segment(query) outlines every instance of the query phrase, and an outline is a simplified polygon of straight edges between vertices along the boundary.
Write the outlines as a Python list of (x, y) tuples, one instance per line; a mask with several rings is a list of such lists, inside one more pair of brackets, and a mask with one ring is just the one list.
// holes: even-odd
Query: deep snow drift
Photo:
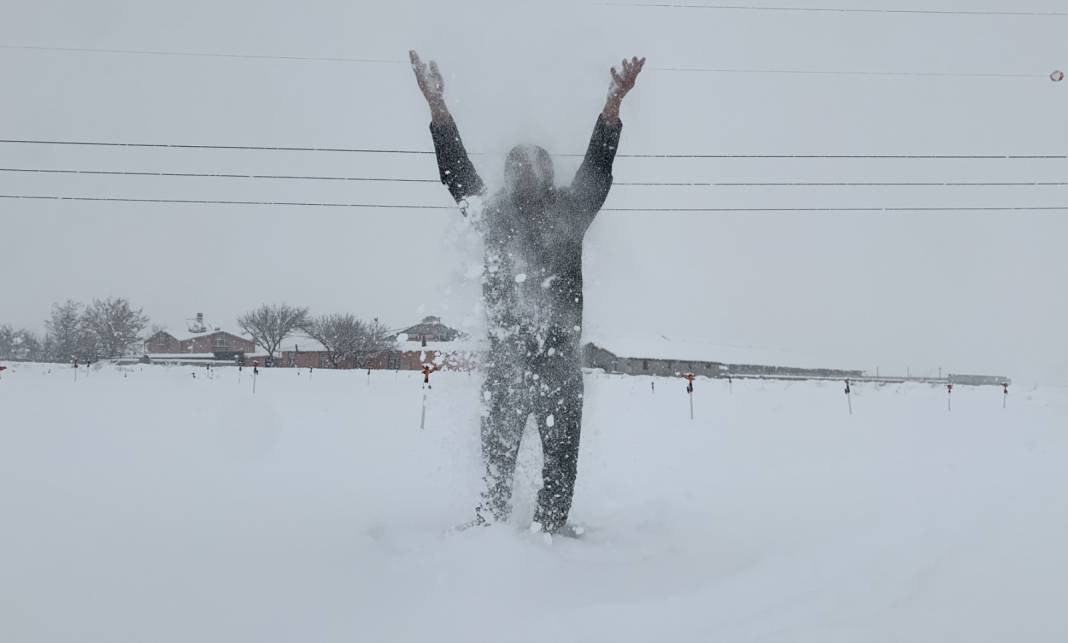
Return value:
[(590, 528), (583, 540), (557, 539), (550, 545), (520, 529), (531, 513), (540, 462), (533, 439), (525, 439), (517, 485), (517, 524), (457, 533), (446, 531), (471, 517), (478, 490), (478, 377), (460, 373), (435, 374), (426, 429), (419, 431), (421, 390), (417, 373), (266, 370), (252, 395), (248, 370), (218, 369), (213, 380), (190, 368), (101, 368), (75, 378), (69, 367), (13, 365), (0, 382), (0, 641), (48, 642), (489, 641), (1064, 641), (1068, 635), (1063, 586), (1068, 574), (1068, 435), (1068, 391), (1014, 387), (1003, 411), (1001, 389), (957, 387), (948, 413), (944, 389), (913, 385), (856, 388), (850, 417), (840, 383), (734, 382), (697, 380), (695, 421), (690, 420), (683, 380), (636, 378), (588, 374), (583, 442), (573, 518)]

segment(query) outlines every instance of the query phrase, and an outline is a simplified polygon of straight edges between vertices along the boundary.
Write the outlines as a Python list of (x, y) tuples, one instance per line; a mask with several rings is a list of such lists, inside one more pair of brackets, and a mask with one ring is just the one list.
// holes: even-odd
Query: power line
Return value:
[[(681, 181), (615, 181), (614, 186), (643, 187), (980, 187), (1035, 187), (1068, 186), (1068, 181), (759, 181), (745, 182)], [(74, 175), (200, 178), (248, 179), (261, 180), (299, 180), (357, 182), (390, 182), (439, 184), (440, 180), (427, 178), (340, 176), (227, 173), (171, 172), (110, 170), (23, 168), (0, 167), (0, 173), (18, 173)]]
[(647, 181), (625, 182), (613, 182), (613, 186), (716, 187), (975, 187), (979, 186), (990, 187), (1009, 187), (1026, 186), (1030, 187), (1047, 186), (1068, 186), (1068, 181), (904, 181), (779, 181), (757, 182), (723, 182)]
[(407, 61), (398, 59), (297, 56), (223, 53), (154, 50), (112, 49), (94, 48), (0, 44), (0, 48), (15, 50), (50, 51), (73, 53), (85, 53), (182, 57), (223, 58), (237, 59), (264, 60), (331, 62), (377, 64), (411, 64)]
[(829, 160), (842, 159), (930, 160), (1067, 160), (1068, 155), (1038, 155), (998, 154), (978, 155), (956, 154), (697, 154), (675, 153), (673, 154), (618, 154), (617, 158), (706, 159), (825, 159)]
[[(0, 194), (1, 199), (142, 203), (163, 204), (285, 206), (377, 209), (375, 208), (430, 210), (457, 210), (456, 206), (421, 204), (382, 204), (335, 202), (266, 201), (244, 200), (183, 199), (41, 195)], [(722, 208), (718, 207), (700, 208), (602, 208), (606, 212), (646, 212), (735, 213), (822, 212), (950, 212), (1068, 211), (1067, 206), (974, 206), (952, 207), (820, 207), (756, 208)]]
[(336, 176), (260, 174), (229, 173), (166, 172), (114, 170), (54, 169), (30, 168), (0, 168), (0, 172), (13, 173), (29, 173), (75, 175), (137, 176), (142, 177), (222, 178), (235, 179), (290, 180), (306, 180), (362, 182), (440, 183), (439, 179), (421, 179), (415, 178)]
[[(300, 56), (152, 50), (119, 49), (0, 44), (0, 49), (73, 53), (81, 53), (175, 57), (187, 57), (308, 62), (329, 62), (398, 65), (408, 65), (409, 61), (398, 59)], [(926, 72), (887, 72), (856, 70), (810, 70), (788, 69), (650, 67), (650, 71), (723, 73), (736, 74), (778, 74), (893, 77), (952, 77), (975, 78), (1047, 78), (1046, 73)], [(652, 6), (665, 7), (670, 5), (612, 5), (617, 6)], [(698, 6), (686, 6), (690, 8), (702, 8)]]
[(67, 196), (57, 195), (22, 195), (0, 194), (0, 198), (7, 199), (107, 202), (212, 205), (242, 205), (275, 206), (325, 207), (342, 208), (378, 208), (401, 209), (437, 209), (454, 210), (459, 208), (452, 206), (411, 204), (379, 204), (357, 203), (248, 200), (181, 199), (116, 197)]
[(245, 145), (195, 144), (126, 142), (81, 141), (59, 140), (25, 139), (0, 139), (0, 143), (7, 144), (18, 144), (115, 147), (130, 148), (181, 149), (238, 150), (263, 151), (304, 152), (372, 153), (387, 154), (408, 154), (433, 155), (434, 151), (399, 149), (314, 147), (302, 146), (267, 146)]
[(800, 75), (853, 76), (888, 77), (918, 77), (941, 78), (949, 77), (972, 78), (1013, 78), (1044, 79), (1048, 78), (1048, 73), (1009, 73), (987, 72), (938, 72), (892, 71), (843, 70), (814, 70), (765, 68), (761, 69), (747, 68), (702, 68), (680, 67), (651, 67), (655, 71), (712, 73), (735, 74), (767, 74)]
[(614, 182), (613, 185), (642, 186), (683, 186), (706, 187), (971, 187), (984, 186), (1003, 187), (1026, 186), (1068, 186), (1068, 182), (1056, 181), (803, 181), (729, 182), (641, 181), (639, 182)]
[(920, 9), (855, 8), (823, 7), (758, 6), (746, 5), (710, 4), (637, 3), (618, 3), (606, 2), (597, 4), (603, 6), (642, 8), (695, 9), (730, 11), (774, 12), (811, 13), (876, 14), (984, 16), (1049, 17), (1068, 17), (1068, 12), (1060, 12), (1021, 10), (979, 10)]
[[(749, 154), (653, 153), (619, 153), (616, 158), (699, 159), (871, 159), (906, 160), (922, 159), (931, 160), (1068, 160), (1068, 154), (830, 154)], [(39, 139), (0, 139), (0, 144), (55, 145), (66, 146), (171, 149), (222, 150), (353, 153), (419, 155), (434, 155), (435, 151), (394, 148), (356, 148), (334, 147), (240, 145), (125, 142), (85, 141)], [(563, 157), (583, 157), (582, 153), (559, 153), (552, 156)], [(470, 152), (471, 155), (490, 155), (484, 152)]]
[(941, 212), (997, 212), (1020, 211), (1068, 211), (1068, 206), (975, 206), (953, 207), (810, 207), (768, 208), (603, 208), (602, 211), (628, 212), (690, 212), (694, 213), (737, 212), (762, 212), (766, 213), (787, 212)]

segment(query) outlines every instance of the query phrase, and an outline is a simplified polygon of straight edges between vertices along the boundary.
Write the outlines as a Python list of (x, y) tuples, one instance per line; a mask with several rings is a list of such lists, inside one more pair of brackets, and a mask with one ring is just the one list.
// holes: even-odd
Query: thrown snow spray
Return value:
[(424, 389), (422, 400), (422, 404), (420, 424), (420, 428), (421, 430), (425, 429), (425, 425), (427, 410), (427, 400), (428, 392)]
[(845, 382), (845, 387), (844, 392), (846, 396), (847, 400), (849, 415), (853, 415), (851, 400), (851, 387), (848, 378)]

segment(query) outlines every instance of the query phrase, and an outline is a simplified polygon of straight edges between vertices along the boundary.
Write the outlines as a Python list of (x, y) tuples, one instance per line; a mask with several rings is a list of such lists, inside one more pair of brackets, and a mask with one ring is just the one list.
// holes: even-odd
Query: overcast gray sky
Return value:
[[(605, 96), (609, 66), (628, 54), (648, 56), (647, 68), (623, 108), (622, 153), (768, 154), (1064, 154), (1068, 145), (1068, 83), (1051, 83), (1048, 73), (1068, 66), (1068, 17), (764, 11), (610, 7), (579, 3), (423, 2), (40, 2), (7, 4), (0, 28), (0, 138), (169, 143), (430, 149), (427, 110), (406, 64), (162, 56), (13, 49), (11, 45), (404, 60), (410, 47), (440, 62), (452, 111), (487, 180), (498, 179), (503, 152), (518, 141), (538, 142), (554, 152), (581, 152)], [(651, 336), (790, 350), (821, 366), (996, 372), (1031, 381), (1068, 383), (1068, 303), (1062, 293), (1068, 274), (1068, 213), (716, 213), (602, 212), (586, 237), (586, 337), (607, 342)], [(479, 260), (458, 215), (450, 211), (143, 204), (0, 200), (0, 321), (40, 329), (54, 300), (126, 295), (159, 323), (175, 326), (199, 310), (224, 327), (245, 309), (265, 301), (290, 301), (323, 312), (352, 312), (400, 327), (432, 313), (452, 323), (476, 326), (477, 282), (466, 275)], [(615, 181), (795, 182), (800, 181), (1068, 181), (1068, 160), (627, 159), (617, 160)], [(0, 167), (436, 178), (433, 158), (415, 155), (111, 148), (0, 144)], [(616, 185), (605, 207), (740, 207), (1068, 206), (1068, 187), (657, 187)], [(446, 191), (437, 184), (0, 174), (0, 193), (154, 198), (315, 201), (450, 205)], [(1064, 11), (1058, 0), (942, 2), (789, 0), (793, 6)], [(679, 72), (667, 67), (1019, 74), (1028, 77), (894, 76)], [(557, 176), (568, 177), (577, 159), (560, 158)]]

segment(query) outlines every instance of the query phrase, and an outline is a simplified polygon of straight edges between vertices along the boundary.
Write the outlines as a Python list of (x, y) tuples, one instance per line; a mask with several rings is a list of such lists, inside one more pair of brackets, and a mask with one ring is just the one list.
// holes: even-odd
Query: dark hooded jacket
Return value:
[(545, 151), (531, 146), (516, 147), (509, 156), (509, 166), (517, 159), (536, 165), (537, 187), (519, 191), (509, 186), (488, 197), (477, 209), (468, 199), (484, 196), (485, 188), (465, 149), (454, 121), (430, 125), (442, 182), (483, 233), (485, 245), (484, 295), (492, 333), (513, 333), (538, 336), (540, 344), (548, 335), (557, 338), (550, 342), (556, 350), (577, 350), (582, 324), (582, 272), (581, 259), (583, 236), (606, 198), (612, 183), (612, 166), (621, 133), (621, 124), (613, 125), (598, 117), (585, 157), (570, 186), (559, 188), (552, 184), (551, 161)]

